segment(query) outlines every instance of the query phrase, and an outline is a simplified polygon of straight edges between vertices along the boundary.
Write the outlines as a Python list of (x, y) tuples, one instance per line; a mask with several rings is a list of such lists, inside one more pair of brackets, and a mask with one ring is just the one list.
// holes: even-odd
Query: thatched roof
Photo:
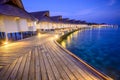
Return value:
[(37, 18), (39, 22), (52, 22), (52, 21), (49, 17), (49, 11), (40, 11), (36, 12), (31, 12), (30, 14), (36, 18)]
[[(17, 7), (20, 5), (17, 6), (17, 3), (16, 5), (13, 3), (11, 2), (15, 0), (1, 0), (0, 0), (0, 14), (2, 15), (13, 16), (17, 17), (26, 18), (34, 20), (36, 19), (28, 13), (28, 12), (24, 10), (24, 8)], [(22, 4), (20, 1), (21, 5), (22, 5)], [(19, 0), (16, 0), (17, 1)]]
[(3, 4), (11, 0), (0, 0), (0, 4)]
[(21, 0), (0, 0), (0, 4), (8, 4), (9, 3), (16, 6), (17, 7), (22, 8), (20, 9), (24, 9), (24, 7)]
[(75, 22), (75, 20), (69, 20), (69, 23), (74, 24)]
[(85, 21), (81, 21), (78, 23), (83, 24), (89, 24)]
[(62, 16), (51, 16), (50, 18), (55, 22), (62, 22)]
[(29, 13), (39, 19), (40, 18), (46, 16), (50, 17), (49, 16), (49, 11), (39, 11), (35, 12), (31, 12)]
[(39, 22), (52, 22), (52, 21), (49, 17), (45, 16), (43, 18), (42, 16), (39, 20)]
[(69, 23), (69, 18), (63, 18), (62, 21), (64, 23)]
[(68, 18), (63, 18), (62, 20), (68, 21), (70, 19)]

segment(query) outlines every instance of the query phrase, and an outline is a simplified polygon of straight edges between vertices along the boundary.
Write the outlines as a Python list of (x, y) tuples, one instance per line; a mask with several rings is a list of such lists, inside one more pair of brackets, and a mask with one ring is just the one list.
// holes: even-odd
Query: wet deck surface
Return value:
[(49, 34), (44, 34), (43, 36), (39, 37), (32, 37), (28, 39), (23, 40), (13, 43), (0, 47), (0, 80), (106, 80), (108, 79), (103, 79), (103, 77), (99, 76), (100, 75), (95, 73), (97, 72), (95, 72), (78, 60), (69, 54), (57, 45), (54, 41), (53, 35)]

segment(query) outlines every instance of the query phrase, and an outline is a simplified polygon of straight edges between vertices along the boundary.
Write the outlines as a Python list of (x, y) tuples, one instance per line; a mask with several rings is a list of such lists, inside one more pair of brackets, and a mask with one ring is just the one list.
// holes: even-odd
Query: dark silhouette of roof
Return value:
[(64, 23), (69, 23), (69, 18), (63, 18), (62, 21)]
[(0, 4), (3, 4), (11, 0), (0, 0)]
[(85, 21), (81, 21), (78, 23), (83, 24), (87, 24), (87, 22)]
[(73, 19), (68, 21), (70, 22), (68, 23), (74, 24), (75, 22), (75, 20)]
[(68, 21), (70, 19), (68, 18), (64, 18), (61, 20), (64, 20)]
[(24, 9), (24, 7), (21, 0), (0, 0), (0, 4), (8, 4), (9, 3), (15, 5), (15, 6), (20, 8), (23, 9)]
[(53, 22), (60, 22), (61, 24), (62, 20), (62, 16), (52, 16), (49, 18), (51, 18)]
[(36, 12), (30, 12), (31, 15), (38, 19), (39, 22), (44, 22), (42, 21), (46, 22), (44, 21), (48, 22), (52, 22), (52, 21), (49, 16), (49, 11), (40, 11)]
[(20, 1), (18, 0), (15, 1), (18, 2), (16, 1), (20, 2), (18, 3), (22, 5), (19, 7), (19, 6), (16, 2), (16, 5), (14, 2), (15, 0), (0, 0), (0, 14), (5, 15), (19, 17), (24, 18), (28, 18), (34, 20), (36, 19), (32, 16), (26, 11), (25, 11), (23, 6), (21, 0)]

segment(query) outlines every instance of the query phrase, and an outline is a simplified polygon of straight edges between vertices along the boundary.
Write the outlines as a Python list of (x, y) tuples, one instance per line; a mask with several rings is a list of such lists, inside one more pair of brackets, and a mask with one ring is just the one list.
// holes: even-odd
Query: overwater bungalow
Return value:
[(50, 17), (53, 22), (53, 25), (56, 31), (58, 28), (58, 30), (62, 28), (63, 28), (62, 21), (62, 16), (52, 16)]
[(69, 20), (71, 26), (69, 27), (74, 28), (76, 27), (75, 24), (75, 20), (73, 19), (71, 20)]
[(74, 20), (70, 20), (71, 26), (73, 28), (81, 28), (88, 27), (87, 23), (84, 21), (76, 20), (72, 19)]
[(81, 28), (80, 27), (81, 24), (78, 22), (81, 22), (77, 20), (73, 23), (75, 23), (75, 27), (77, 28)]
[(70, 28), (70, 25), (69, 18), (63, 18), (62, 20), (64, 28)]
[(84, 21), (79, 21), (80, 27), (88, 27), (88, 22)]
[(35, 23), (35, 18), (30, 15), (24, 8), (23, 4), (22, 4), (21, 0), (0, 0), (0, 40), (6, 39), (7, 40), (17, 40), (28, 37), (34, 34), (35, 34), (36, 30), (35, 24), (36, 22)]
[(86, 24), (83, 24), (80, 20), (76, 20), (75, 22), (74, 20), (75, 28), (81, 28), (85, 26), (82, 26)]
[(40, 31), (53, 31), (54, 29), (53, 25), (52, 24), (53, 22), (50, 18), (50, 16), (49, 11), (40, 11), (36, 12), (31, 12), (30, 14), (36, 18), (38, 19), (37, 26), (37, 30)]
[(88, 23), (89, 26), (91, 26), (91, 28), (99, 28), (99, 24), (97, 23)]

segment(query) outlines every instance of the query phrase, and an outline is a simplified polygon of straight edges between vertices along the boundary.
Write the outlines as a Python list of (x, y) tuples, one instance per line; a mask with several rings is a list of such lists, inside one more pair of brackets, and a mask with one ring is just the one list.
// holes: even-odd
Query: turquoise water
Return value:
[(115, 79), (116, 80), (120, 80), (120, 28), (98, 28), (96, 29), (90, 29), (86, 30), (78, 31), (70, 35), (64, 40), (61, 43), (61, 45), (65, 47), (79, 57), (85, 61), (89, 64), (93, 66), (98, 70), (102, 72)]

